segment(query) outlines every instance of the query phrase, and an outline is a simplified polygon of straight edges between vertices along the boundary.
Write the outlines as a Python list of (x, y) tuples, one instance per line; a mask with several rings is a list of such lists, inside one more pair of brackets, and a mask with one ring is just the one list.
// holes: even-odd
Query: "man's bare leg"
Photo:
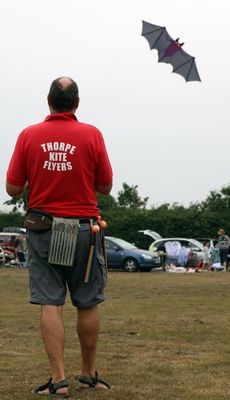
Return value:
[[(64, 363), (64, 343), (65, 337), (63, 317), (63, 306), (41, 305), (41, 334), (46, 352), (50, 363), (52, 375), (52, 382), (55, 383), (61, 380), (65, 380)], [(62, 388), (58, 389), (57, 393), (66, 393), (68, 388)]]
[[(78, 313), (77, 330), (78, 335), (80, 342), (82, 358), (82, 375), (90, 377), (95, 377), (96, 365), (96, 355), (100, 324), (98, 306), (95, 306), (89, 309), (77, 309)], [(98, 382), (97, 385), (98, 388), (107, 389), (106, 386)]]

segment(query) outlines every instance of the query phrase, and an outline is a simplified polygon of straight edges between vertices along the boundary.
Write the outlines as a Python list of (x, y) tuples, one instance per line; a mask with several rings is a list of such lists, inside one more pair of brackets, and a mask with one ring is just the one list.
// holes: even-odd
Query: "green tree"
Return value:
[(25, 192), (22, 194), (11, 198), (11, 199), (4, 202), (4, 205), (13, 206), (13, 207), (12, 211), (15, 212), (21, 212), (21, 211), (25, 212), (26, 208), (27, 200), (27, 192)]
[(24, 217), (21, 213), (17, 212), (12, 212), (8, 213), (0, 213), (0, 230), (1, 230), (6, 227), (23, 227), (24, 219)]
[(114, 197), (111, 195), (110, 194), (106, 196), (99, 193), (97, 195), (97, 199), (99, 210), (100, 208), (101, 213), (103, 213), (109, 210), (113, 209), (117, 207), (117, 203)]
[[(16, 212), (25, 211), (27, 206), (27, 193), (25, 192), (21, 195), (19, 195), (11, 198), (11, 199), (4, 202), (4, 205), (13, 206), (12, 212)], [(116, 201), (114, 197), (110, 195), (106, 196), (103, 195), (98, 193), (97, 198), (98, 206), (102, 212), (115, 208), (117, 205)]]
[(207, 198), (202, 202), (201, 202), (200, 206), (202, 214), (203, 222), (206, 226), (212, 236), (216, 236), (218, 231), (220, 227), (223, 227), (228, 234), (230, 234), (230, 186), (225, 186), (219, 191), (211, 191)]
[(142, 199), (139, 195), (137, 190), (138, 186), (137, 185), (133, 186), (134, 185), (130, 186), (128, 184), (124, 183), (123, 182), (122, 189), (122, 190), (118, 192), (118, 197), (117, 201), (119, 207), (132, 208), (136, 208), (134, 209), (141, 208), (146, 208), (147, 203), (149, 199), (149, 197), (144, 198)]
[[(230, 186), (226, 186), (217, 191), (211, 191), (205, 200), (201, 202), (191, 203), (187, 208), (177, 203), (170, 204), (166, 203), (156, 207), (147, 208), (148, 197), (142, 199), (139, 195), (137, 185), (133, 186), (123, 183), (122, 188), (118, 193), (117, 201), (112, 195), (106, 196), (98, 195), (98, 204), (102, 216), (107, 222), (106, 235), (120, 237), (137, 245), (141, 248), (147, 248), (153, 240), (137, 231), (142, 230), (149, 229), (159, 233), (164, 237), (172, 237), (179, 236), (195, 238), (198, 237), (211, 237), (215, 238), (220, 227), (224, 228), (227, 234), (230, 234)], [(11, 199), (4, 203), (13, 207), (13, 211), (7, 214), (0, 214), (0, 227), (17, 226), (22, 226), (23, 222), (23, 213), (26, 207), (26, 194)]]

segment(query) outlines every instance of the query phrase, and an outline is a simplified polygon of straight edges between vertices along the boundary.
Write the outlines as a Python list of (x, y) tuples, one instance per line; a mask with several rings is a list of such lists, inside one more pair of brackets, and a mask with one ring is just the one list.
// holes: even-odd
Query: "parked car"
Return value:
[(117, 268), (123, 271), (131, 272), (138, 271), (149, 271), (160, 266), (160, 258), (158, 254), (145, 250), (140, 249), (128, 242), (122, 239), (108, 236), (106, 236), (105, 239), (106, 250), (107, 256), (108, 268)]
[[(204, 256), (203, 247), (203, 243), (196, 239), (190, 238), (173, 237), (167, 238), (162, 238), (160, 234), (149, 229), (145, 230), (139, 231), (140, 232), (151, 237), (154, 240), (149, 247), (149, 251), (156, 252), (161, 255), (161, 265), (164, 269), (166, 261), (166, 253), (165, 242), (179, 242), (181, 246), (189, 249), (190, 251), (189, 253), (190, 255), (188, 259), (188, 266), (194, 267), (202, 260)], [(210, 241), (210, 242), (213, 247), (213, 241)]]
[(0, 247), (0, 267), (4, 266), (5, 264), (5, 255), (3, 250), (1, 246)]
[(155, 240), (160, 239), (163, 237), (157, 232), (153, 231), (149, 229), (146, 230), (140, 230), (137, 232), (143, 233), (145, 235), (149, 236)]
[(200, 242), (204, 245), (205, 243), (209, 242), (211, 247), (215, 247), (218, 242), (218, 240), (216, 237), (215, 239), (211, 238), (206, 238), (202, 237), (201, 239), (200, 237), (195, 239)]
[(165, 264), (167, 260), (166, 248), (165, 247), (166, 242), (179, 242), (181, 246), (185, 247), (185, 248), (189, 249), (189, 254), (188, 261), (186, 265), (190, 267), (194, 267), (203, 259), (204, 255), (203, 248), (203, 244), (195, 239), (181, 238), (175, 237), (173, 238), (167, 238), (159, 239), (155, 241), (150, 245), (149, 250), (154, 252), (158, 251), (158, 254), (161, 254), (162, 267), (164, 268)]
[(19, 238), (23, 238), (24, 248), (25, 253), (27, 252), (26, 239), (24, 234), (22, 233), (17, 232), (13, 232), (3, 231), (5, 232), (0, 232), (0, 245), (2, 248), (4, 253), (5, 259), (6, 264), (14, 265), (14, 261), (17, 257), (17, 251), (16, 251)]

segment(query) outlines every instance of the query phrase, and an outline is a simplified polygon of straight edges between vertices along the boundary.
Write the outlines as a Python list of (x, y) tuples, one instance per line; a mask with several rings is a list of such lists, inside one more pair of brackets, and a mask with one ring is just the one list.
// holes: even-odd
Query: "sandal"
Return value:
[(105, 389), (96, 387), (97, 383), (100, 383), (106, 386), (107, 389), (112, 389), (112, 387), (109, 383), (104, 380), (101, 379), (96, 370), (95, 375), (95, 377), (91, 377), (82, 375), (78, 375), (74, 378), (77, 380), (82, 384), (86, 384), (89, 386), (87, 387), (83, 386), (79, 386), (75, 389), (78, 391), (86, 391), (99, 390), (103, 390)]
[[(52, 378), (50, 378), (48, 382), (44, 384), (40, 385), (32, 390), (32, 394), (33, 393), (43, 396), (55, 397), (64, 398), (68, 398), (70, 394), (66, 393), (57, 393), (57, 390), (61, 388), (68, 388), (69, 385), (67, 380), (62, 380), (56, 383), (52, 383)], [(45, 389), (49, 389), (49, 392), (42, 393), (42, 391), (47, 390)]]

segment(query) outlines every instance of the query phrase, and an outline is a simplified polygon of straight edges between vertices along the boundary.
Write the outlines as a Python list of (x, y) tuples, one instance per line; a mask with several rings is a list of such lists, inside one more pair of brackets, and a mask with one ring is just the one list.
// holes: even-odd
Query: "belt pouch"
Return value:
[(30, 231), (36, 232), (40, 232), (48, 230), (50, 230), (52, 226), (52, 220), (53, 220), (52, 216), (48, 214), (41, 211), (35, 210), (30, 210), (27, 214), (25, 218), (24, 225), (24, 227)]
[(53, 220), (51, 236), (49, 250), (48, 258), (48, 262), (52, 264), (56, 264), (66, 266), (73, 266), (76, 250), (77, 241), (79, 226), (79, 219), (70, 219), (54, 217)]

